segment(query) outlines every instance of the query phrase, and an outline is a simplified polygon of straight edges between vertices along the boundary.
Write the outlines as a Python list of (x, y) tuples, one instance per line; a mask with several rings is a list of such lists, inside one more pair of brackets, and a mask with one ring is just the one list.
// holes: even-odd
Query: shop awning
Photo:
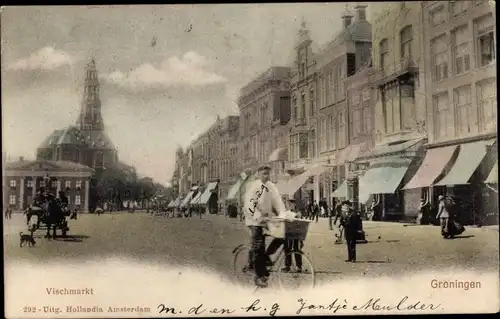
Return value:
[(179, 206), (180, 200), (180, 196), (178, 197), (169, 204), (168, 207), (172, 207), (171, 208)]
[(191, 205), (195, 204), (199, 204), (200, 199), (203, 193), (205, 188), (200, 187), (199, 191), (196, 194), (190, 202)]
[(236, 199), (236, 197), (241, 187), (244, 182), (244, 180), (240, 179), (238, 179), (231, 187), (228, 192), (228, 195), (226, 200), (229, 200)]
[(288, 183), (279, 190), (282, 195), (287, 195), (293, 197), (294, 193), (306, 182), (309, 177), (318, 175), (326, 171), (327, 167), (320, 165), (313, 165), (312, 167), (301, 174), (290, 179)]
[(188, 193), (184, 199), (181, 204), (181, 207), (184, 207), (189, 203), (193, 196), (197, 188), (193, 187), (191, 191)]
[(498, 182), (498, 162), (496, 162), (493, 167), (490, 173), (485, 182), (485, 183), (490, 184), (497, 184)]
[(456, 145), (444, 147), (431, 149), (428, 150), (422, 163), (417, 172), (410, 181), (403, 189), (412, 189), (417, 188), (428, 187), (432, 185), (435, 181), (438, 176), (443, 172), (443, 170), (450, 161), (457, 147)]
[(343, 181), (341, 185), (332, 193), (331, 197), (338, 198), (347, 198), (348, 189), (347, 186), (347, 182), (345, 181)]
[(372, 162), (365, 174), (359, 178), (359, 200), (362, 204), (367, 202), (371, 194), (390, 194), (395, 193), (405, 174), (412, 160), (395, 157), (393, 158), (386, 159), (382, 162)]
[(200, 205), (206, 204), (209, 200), (213, 192), (216, 188), (218, 184), (218, 182), (210, 182), (207, 186), (205, 190), (201, 196), (199, 202)]
[(435, 184), (436, 186), (453, 185), (462, 185), (467, 184), (470, 178), (485, 156), (487, 152), (487, 147), (493, 144), (495, 140), (491, 140), (487, 141), (480, 141), (471, 143), (461, 144), (459, 155), (452, 168), (442, 180)]
[(288, 158), (288, 148), (284, 147), (280, 148), (278, 148), (273, 151), (270, 156), (269, 159), (270, 162), (281, 161), (286, 161)]

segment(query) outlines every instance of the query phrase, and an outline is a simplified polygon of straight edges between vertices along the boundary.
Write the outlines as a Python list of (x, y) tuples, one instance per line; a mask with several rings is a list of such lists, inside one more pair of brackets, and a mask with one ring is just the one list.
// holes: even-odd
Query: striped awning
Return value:
[(306, 181), (312, 176), (316, 176), (322, 173), (327, 170), (327, 167), (320, 165), (313, 165), (313, 166), (301, 174), (289, 180), (284, 186), (279, 189), (281, 195), (288, 195), (289, 197), (293, 197), (296, 191), (301, 188)]
[(199, 204), (203, 205), (207, 203), (217, 187), (218, 186), (218, 182), (210, 182), (207, 186), (205, 190), (201, 196), (199, 202)]
[(494, 140), (490, 140), (488, 141), (480, 141), (471, 143), (461, 144), (458, 157), (450, 170), (445, 177), (435, 184), (436, 186), (455, 185), (467, 185), (469, 180), (487, 153), (487, 147), (493, 144)]

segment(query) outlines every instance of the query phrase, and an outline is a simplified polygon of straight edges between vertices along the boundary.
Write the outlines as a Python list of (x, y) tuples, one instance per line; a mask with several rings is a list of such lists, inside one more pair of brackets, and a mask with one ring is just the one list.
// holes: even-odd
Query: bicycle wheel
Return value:
[(237, 278), (241, 280), (247, 280), (251, 278), (255, 270), (249, 268), (249, 261), (250, 247), (246, 245), (240, 245), (234, 249), (233, 254), (234, 254), (233, 261), (233, 269)]
[[(279, 280), (280, 288), (284, 290), (289, 290), (309, 288), (313, 288), (315, 285), (315, 270), (313, 265), (310, 259), (307, 255), (302, 252), (289, 252), (279, 260), (277, 269)], [(297, 259), (302, 262), (301, 272), (297, 267), (291, 267), (289, 271), (285, 271), (285, 262), (286, 258), (290, 258), (292, 260), (292, 264), (296, 265)]]

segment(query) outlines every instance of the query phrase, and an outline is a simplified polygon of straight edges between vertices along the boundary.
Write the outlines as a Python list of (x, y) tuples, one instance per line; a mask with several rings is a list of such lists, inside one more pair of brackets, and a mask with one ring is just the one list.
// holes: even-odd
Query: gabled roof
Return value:
[(79, 145), (81, 146), (86, 145), (85, 139), (81, 131), (77, 127), (71, 126), (64, 129), (56, 130), (38, 147), (41, 148), (50, 148), (56, 145)]
[(344, 28), (335, 36), (333, 41), (327, 43), (323, 50), (328, 50), (334, 46), (344, 41), (354, 41), (352, 42), (361, 41), (367, 41), (371, 42), (372, 38), (371, 34), (372, 30), (372, 26), (368, 21), (364, 20), (357, 20), (350, 25), (346, 28)]
[(4, 171), (14, 170), (19, 171), (19, 170), (26, 171), (41, 171), (45, 170), (50, 171), (69, 171), (84, 172), (93, 173), (93, 169), (87, 166), (81, 164), (68, 161), (59, 161), (37, 160), (32, 161), (28, 160), (20, 160), (18, 161), (5, 163)]

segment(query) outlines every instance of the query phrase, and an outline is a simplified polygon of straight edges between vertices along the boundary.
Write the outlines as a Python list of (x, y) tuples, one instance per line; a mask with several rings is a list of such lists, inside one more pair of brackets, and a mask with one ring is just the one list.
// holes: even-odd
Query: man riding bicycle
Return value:
[(271, 168), (267, 166), (263, 166), (258, 169), (258, 179), (249, 183), (245, 196), (244, 203), (245, 225), (248, 226), (251, 232), (251, 248), (249, 260), (255, 271), (255, 284), (260, 287), (267, 287), (267, 279), (269, 275), (267, 268), (271, 263), (269, 256), (275, 253), (280, 246), (284, 243), (283, 239), (274, 238), (266, 252), (265, 243), (265, 236), (264, 232), (267, 225), (267, 221), (274, 216), (284, 213), (286, 209), (278, 190), (274, 184), (270, 180), (270, 172)]

